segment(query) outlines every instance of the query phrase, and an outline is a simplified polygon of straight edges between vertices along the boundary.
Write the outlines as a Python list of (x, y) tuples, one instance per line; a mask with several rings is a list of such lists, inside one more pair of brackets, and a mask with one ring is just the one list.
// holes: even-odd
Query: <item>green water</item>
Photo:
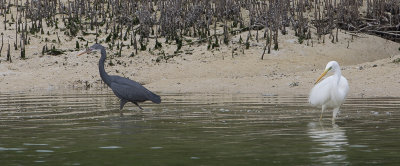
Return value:
[(141, 104), (145, 110), (141, 111), (131, 103), (127, 104), (123, 112), (124, 116), (120, 116), (118, 100), (108, 91), (86, 92), (35, 94), (0, 94), (0, 166), (17, 165), (273, 165), (400, 165), (400, 98), (372, 98), (368, 99), (350, 98), (345, 103), (335, 125), (330, 124), (331, 112), (326, 112), (322, 123), (318, 122), (320, 110), (308, 106), (306, 97), (287, 97), (256, 94), (237, 94), (233, 95), (215, 94), (161, 94), (163, 101), (160, 105), (149, 103)]

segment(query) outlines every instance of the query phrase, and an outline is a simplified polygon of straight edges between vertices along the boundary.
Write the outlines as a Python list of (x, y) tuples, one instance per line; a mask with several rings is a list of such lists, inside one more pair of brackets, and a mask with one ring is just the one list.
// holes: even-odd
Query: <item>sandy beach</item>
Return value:
[[(113, 75), (120, 75), (137, 81), (149, 89), (158, 93), (258, 93), (276, 95), (307, 95), (327, 63), (332, 60), (338, 61), (341, 66), (343, 75), (348, 79), (350, 86), (349, 97), (400, 97), (400, 64), (392, 62), (400, 57), (400, 44), (375, 36), (363, 34), (352, 35), (343, 31), (339, 31), (339, 42), (332, 43), (327, 34), (325, 43), (314, 39), (300, 44), (293, 32), (289, 31), (288, 35), (280, 35), (279, 41), (280, 45), (279, 50), (272, 50), (270, 54), (265, 53), (263, 61), (261, 57), (263, 51), (265, 40), (251, 41), (251, 49), (245, 49), (243, 44), (239, 44), (239, 35), (234, 36), (231, 43), (227, 45), (222, 44), (220, 48), (212, 50), (207, 50), (207, 44), (201, 44), (183, 45), (181, 54), (170, 59), (157, 62), (158, 54), (143, 50), (133, 57), (128, 57), (134, 49), (124, 50), (121, 57), (112, 58), (113, 66), (106, 64), (106, 71)], [(27, 46), (27, 59), (23, 60), (19, 59), (19, 52), (12, 51), (12, 64), (6, 61), (6, 49), (3, 49), (0, 66), (0, 93), (6, 93), (76, 89), (96, 90), (105, 88), (99, 76), (98, 65), (99, 53), (80, 56), (76, 56), (82, 49), (65, 53), (57, 56), (47, 55), (41, 55), (42, 42), (40, 37), (36, 38), (32, 37), (31, 44)], [(76, 40), (61, 35), (62, 43), (54, 44), (58, 48), (74, 50)], [(163, 49), (166, 54), (172, 54), (177, 46), (165, 44)], [(5, 35), (9, 41), (14, 37), (10, 35)], [(89, 46), (94, 42), (89, 37)], [(108, 50), (109, 57), (113, 51)], [(248, 32), (244, 32), (242, 36), (246, 36)]]

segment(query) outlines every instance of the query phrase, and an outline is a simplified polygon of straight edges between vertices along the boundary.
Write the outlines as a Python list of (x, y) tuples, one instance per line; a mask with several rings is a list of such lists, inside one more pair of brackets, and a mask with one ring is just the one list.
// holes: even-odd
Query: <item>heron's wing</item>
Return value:
[(123, 77), (117, 76), (111, 76), (112, 78), (112, 82), (110, 86), (116, 96), (122, 99), (129, 100), (127, 101), (134, 102), (142, 102), (148, 100), (150, 100), (155, 103), (159, 103), (161, 102), (161, 98), (157, 95), (147, 89), (140, 84), (132, 80)]
[(328, 101), (330, 100), (331, 96), (331, 91), (333, 84), (335, 81), (333, 76), (330, 76), (323, 80), (319, 83), (314, 86), (311, 91), (309, 97), (309, 101), (311, 105), (318, 106), (323, 105)]

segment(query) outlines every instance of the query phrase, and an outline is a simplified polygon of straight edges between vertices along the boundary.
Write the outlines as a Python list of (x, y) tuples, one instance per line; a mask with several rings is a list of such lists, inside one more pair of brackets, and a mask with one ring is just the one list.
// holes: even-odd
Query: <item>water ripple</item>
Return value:
[(104, 146), (102, 147), (98, 147), (101, 149), (119, 149), (123, 147), (118, 146)]

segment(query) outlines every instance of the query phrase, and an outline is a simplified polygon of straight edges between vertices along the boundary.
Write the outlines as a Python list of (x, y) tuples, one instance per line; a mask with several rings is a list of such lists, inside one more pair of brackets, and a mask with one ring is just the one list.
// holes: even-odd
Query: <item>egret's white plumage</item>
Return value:
[[(320, 121), (322, 117), (322, 113), (329, 108), (333, 108), (332, 124), (334, 122), (340, 107), (344, 102), (349, 90), (349, 86), (346, 78), (342, 76), (339, 64), (335, 61), (330, 61), (326, 66), (325, 70), (316, 82), (316, 85), (312, 89), (309, 96), (309, 101), (311, 105), (316, 106), (322, 106)], [(318, 81), (324, 76), (331, 71), (335, 73), (320, 82)]]

